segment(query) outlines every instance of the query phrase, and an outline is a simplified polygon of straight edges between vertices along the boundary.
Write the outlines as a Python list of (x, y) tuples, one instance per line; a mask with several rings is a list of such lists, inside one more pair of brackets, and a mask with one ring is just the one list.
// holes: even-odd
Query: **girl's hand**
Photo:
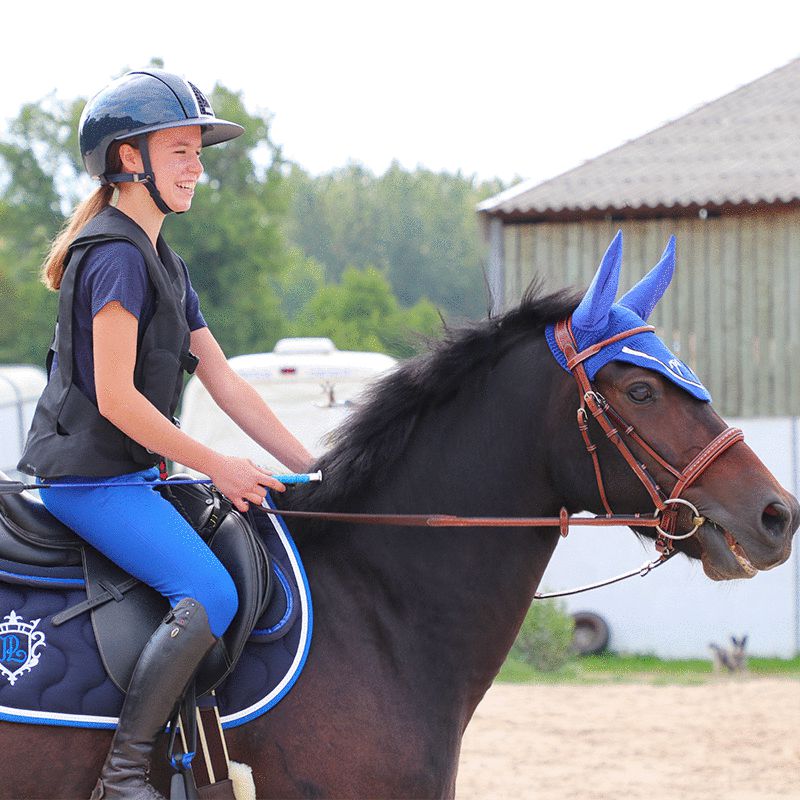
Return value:
[(209, 472), (209, 476), (218, 489), (229, 499), (240, 512), (246, 512), (251, 502), (260, 506), (266, 495), (266, 487), (279, 492), (285, 491), (285, 486), (272, 477), (271, 473), (248, 459), (230, 456), (221, 456), (217, 462)]

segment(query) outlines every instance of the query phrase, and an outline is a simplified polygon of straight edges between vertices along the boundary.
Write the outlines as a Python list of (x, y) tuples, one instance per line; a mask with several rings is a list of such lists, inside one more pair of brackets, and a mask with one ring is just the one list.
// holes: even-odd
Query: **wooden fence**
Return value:
[(671, 233), (677, 236), (677, 258), (674, 282), (650, 319), (667, 345), (696, 371), (712, 393), (716, 409), (725, 415), (743, 417), (800, 415), (800, 210), (790, 210), (695, 218), (557, 223), (505, 224), (503, 231), (503, 294), (506, 308), (516, 303), (531, 280), (538, 275), (543, 279), (546, 291), (565, 286), (587, 287), (604, 251), (619, 228), (624, 233), (624, 257), (620, 292), (627, 290), (658, 260)]

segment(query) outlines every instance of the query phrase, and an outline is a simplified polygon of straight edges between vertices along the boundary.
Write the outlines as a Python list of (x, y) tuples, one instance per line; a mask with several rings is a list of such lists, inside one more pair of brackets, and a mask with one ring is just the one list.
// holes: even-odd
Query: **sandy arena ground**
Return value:
[(480, 704), (464, 738), (456, 797), (460, 800), (502, 800), (506, 798), (540, 800), (768, 800), (800, 797), (800, 680), (747, 678), (721, 678), (702, 685), (661, 685), (639, 684), (578, 686), (560, 685), (495, 685)]

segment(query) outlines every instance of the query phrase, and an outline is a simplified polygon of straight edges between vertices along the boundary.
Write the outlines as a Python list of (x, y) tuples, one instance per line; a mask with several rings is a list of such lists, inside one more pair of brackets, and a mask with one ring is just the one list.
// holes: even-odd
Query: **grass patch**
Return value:
[[(712, 661), (703, 659), (689, 659), (667, 660), (649, 655), (632, 655), (605, 654), (572, 659), (559, 669), (551, 672), (542, 672), (519, 660), (511, 657), (505, 662), (497, 678), (498, 682), (519, 683), (569, 683), (592, 684), (638, 682), (665, 684), (671, 683), (692, 684), (704, 683), (714, 677)], [(774, 676), (800, 679), (800, 655), (791, 659), (761, 658), (748, 658), (749, 676)]]

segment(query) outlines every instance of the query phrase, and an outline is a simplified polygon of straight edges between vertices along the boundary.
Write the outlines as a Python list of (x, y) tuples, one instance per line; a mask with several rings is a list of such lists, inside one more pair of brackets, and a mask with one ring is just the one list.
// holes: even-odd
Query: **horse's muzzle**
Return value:
[(733, 520), (724, 513), (709, 512), (707, 521), (698, 532), (698, 538), (701, 548), (701, 558), (705, 573), (714, 580), (727, 580), (753, 577), (758, 571), (771, 569), (785, 562), (790, 557), (792, 537), (800, 523), (800, 506), (795, 498), (786, 492), (770, 498), (761, 511), (748, 520), (745, 515)]

